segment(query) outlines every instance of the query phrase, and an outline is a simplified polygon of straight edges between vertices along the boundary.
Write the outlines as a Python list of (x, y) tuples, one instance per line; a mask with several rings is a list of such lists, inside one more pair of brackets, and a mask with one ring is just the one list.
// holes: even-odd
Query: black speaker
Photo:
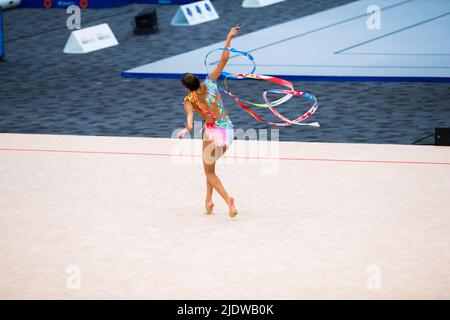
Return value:
[(450, 146), (450, 128), (435, 128), (435, 145), (448, 146)]
[(134, 21), (134, 34), (137, 35), (145, 35), (149, 34), (154, 33), (158, 30), (158, 26), (157, 15), (156, 9), (150, 9), (152, 10), (147, 10), (142, 12), (135, 16)]

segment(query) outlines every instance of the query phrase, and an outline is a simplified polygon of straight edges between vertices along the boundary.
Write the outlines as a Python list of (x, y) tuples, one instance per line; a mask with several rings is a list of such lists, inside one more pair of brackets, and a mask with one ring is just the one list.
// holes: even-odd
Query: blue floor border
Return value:
[[(328, 82), (417, 82), (440, 83), (450, 83), (450, 77), (405, 77), (361, 76), (304, 76), (300, 75), (296, 76), (276, 75), (268, 75), (270, 76), (282, 78), (291, 81), (305, 81)], [(127, 78), (145, 78), (178, 79), (183, 75), (180, 73), (133, 73), (123, 71), (125, 72), (121, 72), (121, 76)], [(200, 77), (206, 77), (207, 73), (197, 74)]]

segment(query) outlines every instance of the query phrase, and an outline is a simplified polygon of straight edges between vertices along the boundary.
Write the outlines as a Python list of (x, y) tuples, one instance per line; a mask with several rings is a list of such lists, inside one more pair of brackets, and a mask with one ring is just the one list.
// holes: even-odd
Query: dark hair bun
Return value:
[(181, 81), (184, 86), (190, 90), (193, 91), (197, 90), (200, 86), (200, 80), (193, 74), (189, 73), (185, 73), (181, 78)]

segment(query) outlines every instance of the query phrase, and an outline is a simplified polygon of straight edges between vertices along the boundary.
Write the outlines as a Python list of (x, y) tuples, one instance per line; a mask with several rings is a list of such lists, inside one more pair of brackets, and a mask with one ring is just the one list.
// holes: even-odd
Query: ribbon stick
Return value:
[[(226, 89), (221, 88), (221, 90), (231, 96), (236, 102), (242, 108), (254, 118), (261, 122), (276, 126), (283, 126), (298, 125), (319, 127), (320, 126), (318, 122), (306, 123), (301, 123), (314, 114), (318, 107), (318, 102), (315, 96), (309, 93), (298, 91), (295, 90), (291, 82), (280, 78), (262, 75), (254, 74), (256, 67), (255, 59), (249, 53), (231, 48), (219, 48), (211, 51), (205, 57), (204, 61), (207, 74), (209, 74), (207, 60), (212, 52), (226, 50), (243, 56), (249, 59), (253, 65), (251, 72), (248, 74), (238, 73), (240, 74), (235, 74), (223, 71), (221, 75), (225, 77), (224, 82)], [(263, 92), (263, 98), (266, 104), (255, 103), (245, 100), (243, 100), (236, 96), (230, 89), (227, 82), (228, 79), (237, 79), (235, 80), (247, 79), (260, 80), (269, 82), (283, 86), (288, 89), (271, 89)], [(292, 120), (287, 118), (277, 111), (276, 107), (288, 101), (294, 96), (301, 97), (311, 101), (313, 103), (307, 112), (297, 118)], [(264, 119), (253, 111), (248, 105), (259, 107), (266, 107), (270, 109), (273, 114), (284, 122), (272, 122)], [(276, 94), (285, 94), (282, 98), (272, 102), (267, 97), (269, 93)]]

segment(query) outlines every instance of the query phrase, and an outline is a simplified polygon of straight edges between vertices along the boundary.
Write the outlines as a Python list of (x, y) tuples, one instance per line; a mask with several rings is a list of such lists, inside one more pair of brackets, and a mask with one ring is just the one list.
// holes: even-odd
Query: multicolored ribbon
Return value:
[[(272, 125), (277, 126), (302, 125), (318, 127), (320, 126), (318, 122), (306, 123), (300, 123), (314, 114), (318, 107), (318, 101), (314, 95), (304, 92), (294, 90), (293, 84), (289, 81), (279, 78), (269, 76), (253, 74), (256, 69), (256, 64), (254, 58), (247, 52), (237, 50), (233, 48), (219, 48), (211, 51), (206, 55), (204, 61), (207, 74), (209, 74), (207, 60), (212, 52), (226, 50), (244, 56), (252, 62), (253, 68), (249, 74), (234, 74), (223, 71), (222, 74), (225, 78), (224, 82), (226, 89), (220, 88), (233, 98), (237, 103), (241, 107), (254, 118), (259, 121)], [(271, 89), (263, 92), (263, 97), (266, 104), (255, 103), (241, 99), (231, 92), (227, 82), (228, 79), (250, 79), (267, 81), (273, 83), (286, 87), (288, 89)], [(309, 110), (299, 117), (292, 120), (287, 118), (274, 108), (286, 102), (294, 96), (302, 97), (312, 101), (312, 105)], [(246, 104), (258, 107), (268, 107), (274, 115), (284, 122), (275, 122), (267, 121), (257, 114), (246, 105)], [(284, 94), (284, 97), (272, 102), (267, 97), (269, 93)]]

